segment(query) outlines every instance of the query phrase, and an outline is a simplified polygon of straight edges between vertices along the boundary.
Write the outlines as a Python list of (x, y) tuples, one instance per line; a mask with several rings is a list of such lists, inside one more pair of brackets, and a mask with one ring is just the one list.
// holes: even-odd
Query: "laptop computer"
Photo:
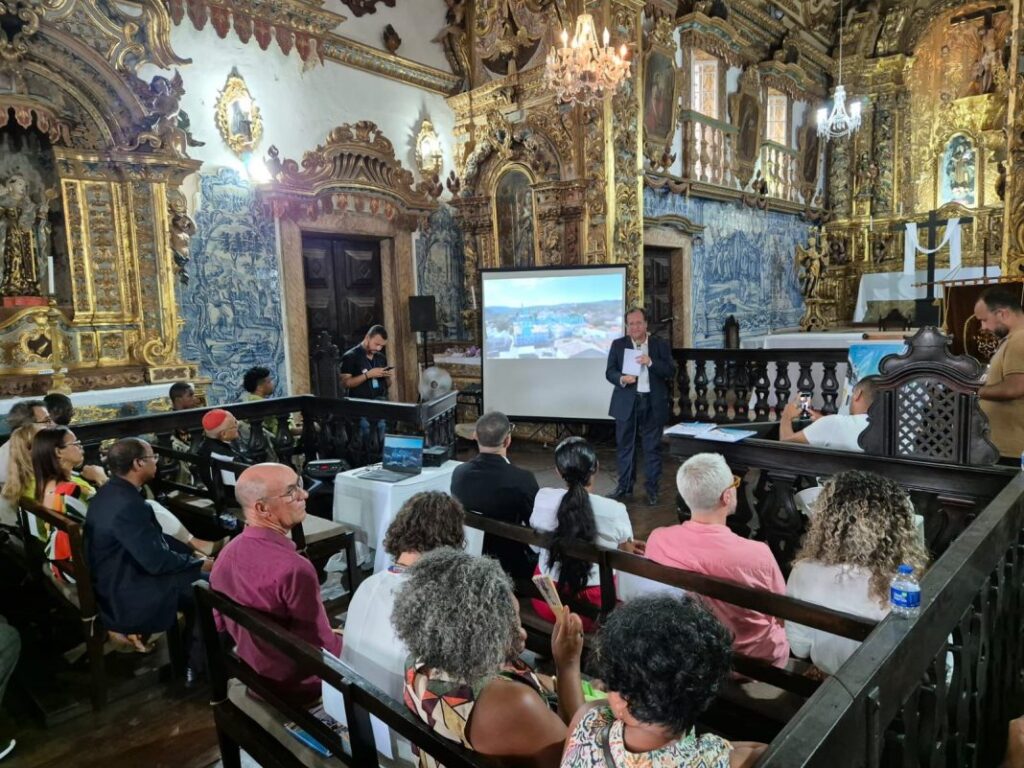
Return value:
[(362, 479), (393, 483), (401, 481), (422, 473), (424, 440), (423, 436), (397, 435), (387, 434), (384, 439), (382, 468), (368, 471), (361, 475)]

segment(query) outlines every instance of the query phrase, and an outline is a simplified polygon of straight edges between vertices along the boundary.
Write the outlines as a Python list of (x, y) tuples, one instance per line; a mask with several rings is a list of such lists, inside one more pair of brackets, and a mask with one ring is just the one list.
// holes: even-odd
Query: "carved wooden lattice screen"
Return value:
[(867, 453), (943, 463), (977, 465), (994, 464), (1000, 454), (988, 438), (988, 421), (981, 409), (976, 393), (982, 369), (977, 360), (966, 355), (953, 356), (949, 350), (950, 338), (933, 328), (924, 327), (908, 340), (908, 351), (901, 355), (890, 355), (882, 360), (879, 376), (873, 378), (876, 390), (869, 412), (869, 424), (858, 441)]

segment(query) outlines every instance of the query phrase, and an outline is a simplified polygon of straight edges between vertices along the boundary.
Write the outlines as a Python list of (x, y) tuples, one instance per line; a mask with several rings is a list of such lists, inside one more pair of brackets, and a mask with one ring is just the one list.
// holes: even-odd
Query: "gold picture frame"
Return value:
[(262, 137), (262, 120), (259, 109), (255, 104), (244, 80), (237, 69), (233, 68), (217, 98), (215, 116), (217, 127), (224, 142), (239, 157), (256, 149)]
[(644, 58), (643, 109), (642, 119), (645, 143), (651, 145), (664, 146), (675, 134), (678, 111), (678, 100), (680, 89), (675, 63), (675, 53), (668, 47), (653, 43)]

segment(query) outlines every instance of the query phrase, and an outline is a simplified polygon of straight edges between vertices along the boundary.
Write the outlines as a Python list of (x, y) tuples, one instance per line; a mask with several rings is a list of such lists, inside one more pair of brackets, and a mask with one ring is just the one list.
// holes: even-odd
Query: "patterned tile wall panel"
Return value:
[(241, 382), (245, 370), (257, 364), (270, 368), (275, 374), (278, 396), (287, 394), (281, 287), (272, 221), (263, 212), (250, 185), (234, 170), (222, 168), (200, 174), (201, 199), (194, 218), (199, 232), (191, 240), (190, 284), (180, 287), (181, 313), (185, 323), (180, 338), (183, 359), (199, 362), (201, 374), (213, 380), (207, 392), (209, 403), (214, 404), (238, 401), (242, 393)]
[(696, 347), (715, 348), (723, 345), (722, 325), (728, 316), (734, 314), (740, 325), (741, 338), (748, 339), (784, 329), (796, 328), (803, 313), (803, 303), (793, 262), (795, 246), (806, 244), (809, 225), (794, 215), (753, 210), (736, 202), (722, 202), (645, 189), (644, 198), (645, 218), (673, 214), (681, 215), (704, 227), (703, 233), (694, 237), (691, 286), (688, 320)]
[(438, 326), (443, 340), (462, 341), (470, 340), (471, 335), (464, 326), (461, 312), (467, 305), (464, 284), (464, 254), (462, 233), (455, 221), (452, 209), (443, 204), (429, 219), (429, 226), (420, 233), (415, 245), (418, 291), (419, 295), (435, 295), (437, 306)]

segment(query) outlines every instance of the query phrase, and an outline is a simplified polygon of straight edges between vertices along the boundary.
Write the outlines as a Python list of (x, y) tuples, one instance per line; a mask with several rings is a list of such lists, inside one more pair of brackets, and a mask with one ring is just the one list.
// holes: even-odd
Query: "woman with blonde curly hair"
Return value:
[[(787, 583), (787, 595), (834, 609), (878, 620), (889, 613), (889, 585), (900, 564), (907, 563), (919, 570), (927, 566), (928, 558), (916, 529), (913, 506), (906, 492), (895, 482), (868, 472), (850, 471), (835, 475), (825, 483)], [(857, 649), (860, 642), (787, 621), (785, 628), (791, 651), (796, 657), (809, 658), (823, 672), (833, 674)]]

